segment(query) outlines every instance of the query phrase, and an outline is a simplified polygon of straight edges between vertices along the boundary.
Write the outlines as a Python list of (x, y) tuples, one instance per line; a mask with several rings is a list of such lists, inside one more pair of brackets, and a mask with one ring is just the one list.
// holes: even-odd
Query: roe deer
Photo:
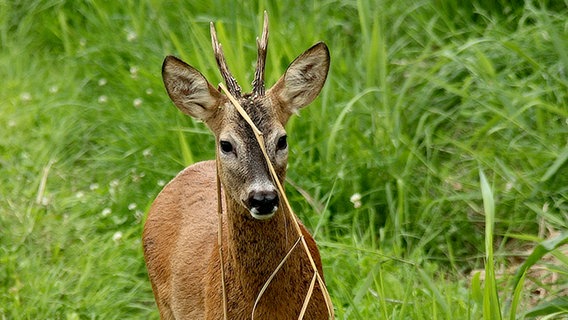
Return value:
[[(271, 177), (267, 163), (252, 130), (226, 96), (212, 86), (199, 71), (173, 56), (167, 56), (163, 64), (162, 74), (166, 89), (172, 101), (183, 113), (205, 122), (216, 137), (217, 161), (205, 161), (191, 165), (176, 176), (161, 192), (151, 206), (143, 233), (144, 256), (161, 319), (223, 319), (225, 300), (228, 319), (298, 319), (313, 277), (314, 271), (305, 251), (299, 246), (295, 248), (265, 290), (253, 312), (253, 306), (263, 286), (299, 238), (291, 219), (295, 218), (281, 202), (282, 197)], [(268, 34), (266, 13), (262, 38), (258, 41), (258, 57), (252, 93), (243, 94), (228, 69), (212, 23), (211, 34), (216, 59), (229, 91), (246, 111), (265, 139), (267, 152), (279, 180), (283, 184), (286, 171), (288, 151), (285, 126), (290, 116), (313, 101), (319, 93), (327, 77), (330, 57), (327, 46), (320, 42), (311, 47), (292, 62), (284, 74), (273, 87), (265, 92), (264, 85), (264, 70)], [(304, 319), (328, 319), (333, 314), (332, 305), (327, 306), (321, 286), (324, 281), (316, 283), (304, 315)], [(315, 241), (301, 223), (300, 228), (320, 275), (323, 275), (320, 257)], [(218, 240), (218, 215), (217, 176), (222, 186), (222, 242), (220, 254)], [(221, 265), (223, 266), (226, 299), (223, 298)]]

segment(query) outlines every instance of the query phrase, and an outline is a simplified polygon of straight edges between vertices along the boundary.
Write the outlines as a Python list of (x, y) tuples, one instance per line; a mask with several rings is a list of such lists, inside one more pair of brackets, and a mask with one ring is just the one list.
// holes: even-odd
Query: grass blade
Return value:
[(474, 302), (480, 305), (484, 304), (483, 303), (483, 293), (481, 287), (481, 282), (480, 278), (481, 274), (480, 272), (476, 272), (473, 276), (471, 282), (471, 296)]
[(553, 176), (568, 159), (568, 145), (566, 145), (562, 152), (557, 158), (554, 163), (550, 166), (546, 172), (540, 180), (540, 182), (544, 182), (546, 181)]
[(485, 286), (483, 304), (483, 315), (485, 319), (502, 319), (499, 300), (495, 280), (493, 246), (493, 242), (495, 215), (495, 206), (493, 193), (485, 176), (482, 170), (479, 171), (480, 180), (480, 184), (485, 215), (485, 245), (486, 255), (485, 278)]
[(178, 130), (178, 134), (179, 144), (182, 154), (182, 158), (184, 166), (188, 166), (194, 163), (194, 161), (192, 153), (188, 143), (185, 137), (185, 136), (181, 130)]
[(563, 245), (568, 243), (568, 231), (565, 231), (553, 239), (546, 240), (537, 245), (533, 251), (526, 260), (517, 271), (513, 280), (513, 286), (516, 287), (521, 280), (521, 279), (528, 269), (539, 261), (546, 254), (554, 250)]
[(442, 295), (436, 286), (434, 281), (422, 270), (418, 268), (417, 270), (421, 278), (431, 292), (439, 306), (442, 308), (442, 314), (449, 314), (449, 308), (447, 304)]
[(568, 297), (562, 296), (554, 299), (550, 301), (540, 304), (528, 311), (524, 316), (528, 317), (551, 316), (557, 313), (565, 315), (568, 313)]
[(517, 283), (514, 287), (514, 291), (513, 296), (511, 303), (509, 319), (511, 320), (515, 320), (517, 318), (516, 315), (516, 311), (522, 296), (524, 282), (526, 274), (527, 273), (523, 273), (521, 277)]

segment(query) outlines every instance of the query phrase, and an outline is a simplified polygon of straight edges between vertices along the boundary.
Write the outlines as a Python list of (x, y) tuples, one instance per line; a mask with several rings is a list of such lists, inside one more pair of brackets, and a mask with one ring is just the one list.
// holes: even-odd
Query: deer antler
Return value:
[(221, 45), (218, 41), (216, 31), (213, 22), (211, 22), (210, 27), (211, 39), (215, 57), (220, 71), (226, 83), (228, 90), (233, 96), (237, 97), (241, 97), (241, 89), (237, 82), (230, 72), (227, 65)]
[(268, 40), (268, 16), (266, 11), (264, 11), (264, 17), (263, 30), (262, 35), (260, 40), (257, 38), (258, 55), (254, 81), (252, 82), (253, 90), (253, 94), (262, 96), (265, 92), (264, 81), (265, 66), (267, 50)]

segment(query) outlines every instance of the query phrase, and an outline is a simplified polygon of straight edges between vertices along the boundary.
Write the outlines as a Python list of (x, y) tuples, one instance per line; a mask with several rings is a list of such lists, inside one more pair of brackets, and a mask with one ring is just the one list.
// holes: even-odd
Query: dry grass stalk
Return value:
[(310, 298), (312, 294), (315, 286), (315, 283), (317, 279), (317, 273), (314, 273), (314, 275), (310, 283), (310, 285), (308, 291), (306, 295), (306, 298), (302, 307), (300, 314), (298, 318), (299, 320), (303, 319), (304, 314), (307, 309), (309, 301), (309, 296)]
[(225, 279), (224, 270), (224, 263), (222, 245), (222, 200), (221, 185), (219, 173), (219, 161), (217, 151), (216, 153), (216, 167), (217, 171), (216, 180), (217, 193), (218, 205), (218, 239), (220, 262), (221, 281), (222, 291), (223, 319), (228, 320), (228, 315), (226, 293)]
[(254, 316), (256, 308), (262, 296), (278, 272), (288, 259), (291, 254), (295, 248), (296, 248), (299, 243), (301, 238), (298, 238), (294, 244), (290, 249), (283, 259), (281, 261), (264, 284), (255, 300), (252, 311), (251, 316), (251, 320), (254, 320)]

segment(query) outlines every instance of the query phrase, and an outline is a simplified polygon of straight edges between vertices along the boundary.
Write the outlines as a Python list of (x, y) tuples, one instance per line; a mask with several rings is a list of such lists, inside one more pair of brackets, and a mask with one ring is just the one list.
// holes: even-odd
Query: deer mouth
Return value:
[(270, 208), (270, 211), (259, 211), (259, 209), (257, 208), (252, 208), (250, 209), (250, 213), (252, 217), (258, 220), (267, 220), (273, 217), (278, 208), (277, 206), (273, 206), (271, 210)]

